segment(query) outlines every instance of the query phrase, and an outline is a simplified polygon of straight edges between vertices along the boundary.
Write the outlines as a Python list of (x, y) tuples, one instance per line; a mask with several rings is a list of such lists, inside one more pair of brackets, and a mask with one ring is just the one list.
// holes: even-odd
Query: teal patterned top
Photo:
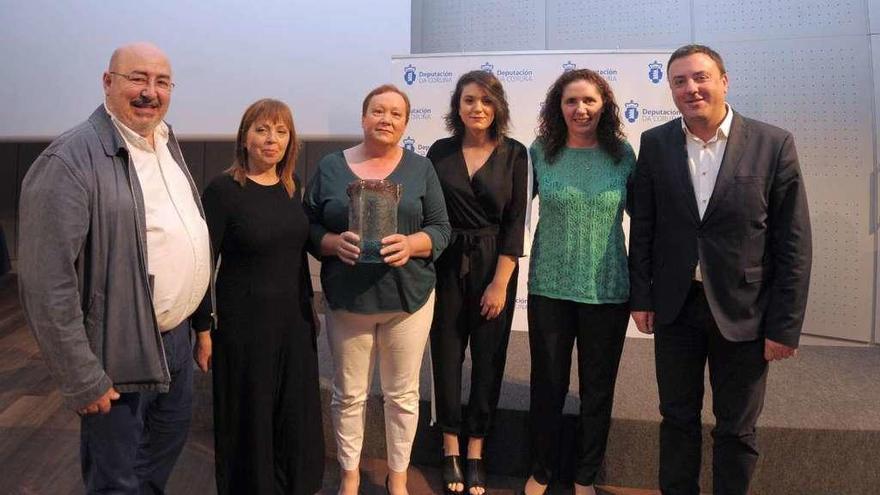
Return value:
[(635, 165), (635, 155), (628, 142), (624, 142), (624, 156), (617, 164), (610, 155), (598, 148), (586, 149), (564, 148), (552, 166), (546, 162), (541, 143), (535, 142), (530, 149), (536, 191), (540, 200), (538, 225), (532, 247), (528, 285), (530, 294), (591, 304), (621, 303), (629, 300), (629, 282), (625, 242), (622, 221), (627, 191), (627, 181)]

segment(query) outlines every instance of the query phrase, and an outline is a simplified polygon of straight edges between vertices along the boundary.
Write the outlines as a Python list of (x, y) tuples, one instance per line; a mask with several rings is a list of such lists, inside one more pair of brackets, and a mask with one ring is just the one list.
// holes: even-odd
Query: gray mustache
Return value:
[(159, 106), (158, 100), (148, 97), (144, 95), (140, 95), (137, 99), (131, 101), (132, 105), (139, 108), (148, 108), (150, 107), (154, 108)]

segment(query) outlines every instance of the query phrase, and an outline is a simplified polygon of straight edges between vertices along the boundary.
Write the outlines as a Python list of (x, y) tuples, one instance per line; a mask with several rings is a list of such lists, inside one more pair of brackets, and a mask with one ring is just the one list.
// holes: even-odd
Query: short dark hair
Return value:
[(452, 133), (453, 137), (460, 138), (465, 134), (465, 126), (459, 114), (461, 97), (464, 87), (472, 83), (476, 84), (485, 91), (494, 109), (494, 119), (489, 131), (491, 138), (495, 140), (503, 139), (506, 135), (510, 124), (510, 113), (504, 89), (501, 83), (494, 74), (481, 70), (474, 70), (464, 74), (459, 78), (451, 98), (449, 111), (444, 118), (447, 130)]
[(565, 72), (553, 83), (548, 91), (539, 116), (538, 139), (542, 144), (545, 159), (551, 164), (556, 160), (566, 144), (568, 133), (567, 126), (561, 109), (562, 97), (565, 87), (578, 80), (583, 80), (595, 85), (599, 92), (603, 102), (603, 108), (597, 128), (597, 135), (599, 147), (614, 158), (615, 163), (619, 163), (623, 156), (624, 151), (622, 144), (624, 137), (622, 126), (618, 113), (619, 109), (616, 103), (612, 89), (606, 80), (596, 72), (589, 69), (579, 69)]
[(672, 62), (680, 58), (683, 58), (695, 54), (704, 54), (713, 60), (719, 69), (721, 75), (726, 74), (726, 69), (721, 55), (711, 48), (707, 46), (699, 44), (689, 44), (676, 49), (671, 55), (667, 64), (667, 73)]
[(411, 107), (409, 98), (404, 92), (392, 84), (384, 84), (375, 88), (368, 93), (364, 99), (362, 105), (362, 117), (366, 117), (367, 110), (371, 99), (375, 96), (387, 93), (395, 93), (401, 96), (405, 103), (405, 123), (408, 123), (410, 116), (410, 111)]

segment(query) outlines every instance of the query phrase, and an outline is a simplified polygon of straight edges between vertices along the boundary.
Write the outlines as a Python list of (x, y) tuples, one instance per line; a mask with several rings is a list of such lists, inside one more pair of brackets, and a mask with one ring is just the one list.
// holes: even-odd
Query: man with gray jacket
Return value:
[[(62, 134), (35, 161), (23, 181), (20, 205), (20, 294), (27, 321), (67, 404), (81, 415), (81, 468), (87, 493), (162, 493), (187, 437), (191, 415), (193, 354), (202, 370), (207, 370), (210, 357), (209, 332), (200, 333), (193, 353), (189, 318), (208, 289), (212, 271), (208, 233), (197, 190), (187, 170), (179, 146), (169, 126), (163, 122), (174, 86), (169, 60), (159, 48), (144, 42), (117, 48), (102, 79), (106, 99), (85, 122)], [(194, 328), (208, 328), (204, 322)]]

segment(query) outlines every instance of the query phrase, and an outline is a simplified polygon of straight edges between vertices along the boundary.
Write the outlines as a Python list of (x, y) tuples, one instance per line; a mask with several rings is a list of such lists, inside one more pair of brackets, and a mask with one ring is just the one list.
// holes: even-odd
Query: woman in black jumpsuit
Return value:
[[(314, 319), (311, 307), (311, 286), (305, 250), (309, 228), (293, 173), (297, 148), (292, 118), (287, 105), (276, 100), (260, 100), (246, 110), (238, 134), (235, 163), (227, 172), (213, 179), (202, 196), (215, 257), (221, 257), (217, 282), (218, 327), (212, 332), (216, 481), (219, 494), (242, 493), (312, 495), (322, 487), (324, 456)], [(207, 300), (199, 311), (203, 318), (210, 305)]]
[[(449, 219), (453, 229), (451, 243), (437, 262), (436, 307), (430, 336), (434, 383), (436, 422), (443, 434), (444, 456), (443, 479), (447, 493), (463, 493), (465, 486), (472, 495), (485, 493), (485, 471), (482, 459), (484, 438), (488, 435), (499, 397), (515, 303), (518, 257), (522, 256), (527, 198), (528, 157), (526, 148), (520, 143), (505, 136), (509, 122), (509, 110), (501, 83), (490, 72), (474, 71), (462, 75), (457, 84), (445, 122), (453, 137), (439, 140), (432, 145), (427, 155), (434, 165), (443, 189)], [(462, 366), (468, 342), (471, 348), (472, 374), (468, 405), (462, 418), (461, 396)], [(462, 474), (458, 439), (462, 432), (468, 436), (466, 476)]]

